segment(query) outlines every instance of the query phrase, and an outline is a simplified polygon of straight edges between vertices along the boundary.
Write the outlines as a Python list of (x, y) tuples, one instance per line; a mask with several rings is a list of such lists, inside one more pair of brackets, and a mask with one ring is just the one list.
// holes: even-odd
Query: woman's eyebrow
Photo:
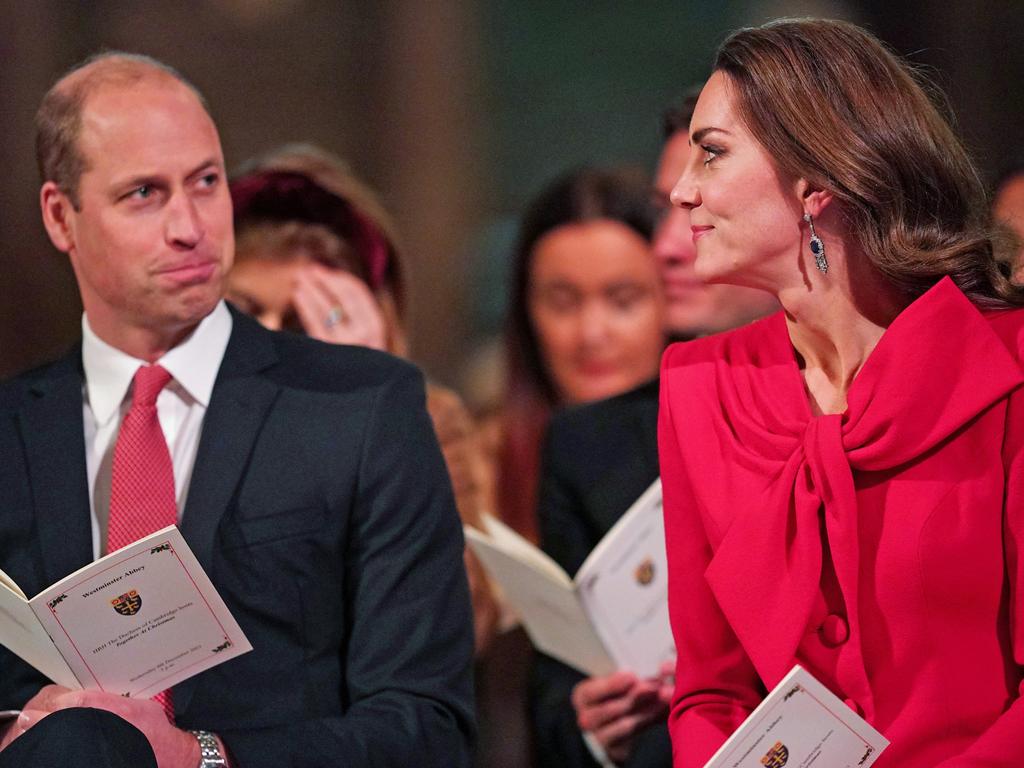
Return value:
[(724, 129), (712, 126), (702, 128), (694, 132), (691, 137), (691, 144), (700, 143), (709, 133), (718, 132), (729, 135), (729, 131)]

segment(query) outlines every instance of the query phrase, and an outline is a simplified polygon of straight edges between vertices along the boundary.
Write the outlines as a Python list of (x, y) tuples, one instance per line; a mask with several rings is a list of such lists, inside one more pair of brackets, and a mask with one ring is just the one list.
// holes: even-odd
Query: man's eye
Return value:
[(139, 199), (147, 199), (151, 197), (153, 193), (153, 187), (150, 185), (141, 185), (130, 192), (128, 197)]
[(199, 182), (200, 186), (208, 188), (213, 186), (219, 181), (219, 174), (211, 172), (200, 177)]

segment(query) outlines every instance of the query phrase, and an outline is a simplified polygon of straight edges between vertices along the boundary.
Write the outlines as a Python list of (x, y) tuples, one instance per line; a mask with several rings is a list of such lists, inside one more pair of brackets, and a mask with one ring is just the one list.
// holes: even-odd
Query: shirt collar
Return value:
[[(208, 406), (216, 378), (232, 329), (233, 321), (224, 301), (220, 301), (212, 312), (205, 317), (187, 338), (156, 361), (170, 373), (177, 384), (194, 400), (204, 407)], [(82, 356), (88, 402), (98, 424), (105, 424), (115, 415), (126, 394), (137, 369), (148, 362), (133, 357), (101, 340), (90, 327), (87, 316), (82, 314)]]

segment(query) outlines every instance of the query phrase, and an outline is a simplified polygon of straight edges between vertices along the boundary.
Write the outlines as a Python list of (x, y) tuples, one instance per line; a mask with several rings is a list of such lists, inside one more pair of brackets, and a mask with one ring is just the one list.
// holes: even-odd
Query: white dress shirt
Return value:
[[(222, 300), (187, 338), (155, 362), (171, 373), (172, 379), (157, 397), (158, 418), (172, 459), (179, 524), (185, 504), (205, 413), (232, 329), (232, 317)], [(89, 325), (87, 316), (83, 315), (82, 325), (83, 338), (82, 355), (85, 378), (83, 390), (83, 411), (86, 457), (92, 525), (93, 558), (106, 554), (107, 524), (109, 518), (111, 471), (115, 443), (121, 422), (131, 405), (131, 386), (136, 369), (149, 363), (130, 356), (99, 339)]]

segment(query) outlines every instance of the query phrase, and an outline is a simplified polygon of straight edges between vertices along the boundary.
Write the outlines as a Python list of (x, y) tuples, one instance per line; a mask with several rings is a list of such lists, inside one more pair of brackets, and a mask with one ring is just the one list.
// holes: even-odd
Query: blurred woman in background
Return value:
[(994, 224), (1003, 232), (1006, 242), (1000, 243), (1003, 247), (1002, 253), (1007, 269), (1018, 283), (1024, 276), (1024, 160), (1015, 158), (1006, 164), (993, 185), (992, 204), (992, 216)]
[[(329, 343), (358, 344), (405, 356), (407, 345), (404, 325), (405, 291), (402, 266), (392, 223), (371, 191), (358, 181), (341, 160), (318, 148), (306, 145), (288, 145), (247, 164), (230, 183), (235, 212), (236, 259), (228, 281), (228, 299), (269, 328), (303, 333)], [(484, 505), (483, 461), (472, 421), (455, 393), (428, 383), (427, 404), (451, 478), (458, 510), (464, 524), (479, 525)], [(476, 559), (467, 550), (466, 563), (474, 612), (477, 653), (484, 649), (497, 628), (498, 610), (493, 592)]]
[(504, 521), (535, 542), (537, 538), (536, 501), (541, 442), (553, 408), (601, 399), (630, 390), (656, 377), (664, 340), (664, 301), (651, 245), (656, 216), (646, 184), (623, 175), (585, 168), (556, 180), (533, 201), (523, 218), (512, 270), (512, 288), (507, 327), (507, 384), (497, 473), (497, 507)]

